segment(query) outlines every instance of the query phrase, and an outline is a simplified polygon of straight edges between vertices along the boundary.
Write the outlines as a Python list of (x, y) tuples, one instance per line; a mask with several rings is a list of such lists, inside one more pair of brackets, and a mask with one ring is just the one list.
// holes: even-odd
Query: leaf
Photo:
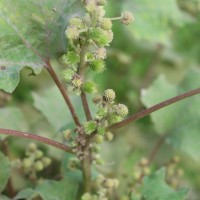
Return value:
[[(1, 70), (0, 68), (0, 88), (9, 93), (12, 93), (14, 91), (18, 84), (20, 80), (20, 71), (25, 67), (21, 66), (13, 66), (5, 67), (3, 66)], [(32, 69), (33, 69), (35, 74), (37, 74), (41, 71), (41, 67), (38, 65), (37, 67), (35, 64), (35, 68), (32, 64)]]
[(163, 4), (163, 2), (159, 0), (152, 1), (146, 0), (136, 0), (134, 1), (126, 1), (124, 10), (125, 9), (130, 10), (133, 14), (135, 19), (134, 23), (131, 25), (129, 30), (133, 33), (134, 37), (139, 40), (146, 40), (153, 43), (160, 43), (165, 45), (169, 45), (170, 43), (170, 34), (171, 34), (173, 30), (173, 26), (180, 26), (186, 21), (186, 16), (180, 11), (176, 2), (177, 1), (171, 0), (167, 0), (167, 4)]
[[(50, 123), (55, 129), (56, 131), (60, 131), (62, 129), (66, 127), (71, 129), (73, 122), (72, 117), (67, 106), (67, 105), (64, 100), (57, 87), (53, 86), (45, 91), (41, 95), (34, 93), (33, 94), (34, 102), (34, 106), (39, 110), (40, 110)], [(72, 101), (74, 106), (78, 112), (79, 116), (83, 119), (84, 115), (79, 98), (80, 97), (75, 96), (71, 98)]]
[(36, 192), (40, 195), (43, 200), (64, 200), (68, 199), (72, 200), (77, 198), (76, 197), (78, 190), (78, 186), (77, 182), (69, 178), (65, 178), (64, 180), (58, 182), (56, 181), (45, 181), (36, 188)]
[(28, 199), (26, 200), (32, 199), (33, 196), (37, 195), (35, 191), (34, 190), (30, 188), (25, 188), (27, 189), (22, 190), (15, 196), (13, 200), (15, 200)]
[[(67, 44), (64, 32), (67, 26), (68, 20), (72, 15), (80, 15), (82, 8), (79, 0), (56, 0), (58, 1), (50, 0), (1, 0), (0, 5), (1, 9), (0, 14), (0, 25), (1, 29), (0, 34), (0, 66), (6, 67), (6, 70), (0, 70), (0, 88), (8, 92), (13, 92), (19, 81), (19, 73), (22, 68), (26, 66), (31, 67), (37, 74), (41, 70), (45, 60), (54, 58), (66, 51)], [(12, 80), (13, 76), (15, 80)]]
[[(199, 99), (199, 95), (196, 95), (175, 104), (162, 109), (151, 114), (151, 118), (155, 126), (157, 133), (161, 134), (168, 133), (172, 133), (168, 136), (167, 141), (175, 147), (185, 152), (198, 161), (200, 158), (199, 152), (200, 150), (200, 137), (199, 133), (200, 127), (200, 114)], [(149, 107), (166, 99), (179, 94), (199, 87), (200, 85), (199, 79), (200, 75), (200, 69), (191, 69), (187, 74), (187, 75), (180, 85), (173, 85), (169, 84), (165, 78), (160, 77), (146, 90), (142, 94), (141, 101), (142, 99), (143, 104)]]
[[(26, 121), (24, 116), (20, 109), (19, 109), (15, 107), (8, 107), (6, 108), (0, 108), (0, 128), (9, 129), (17, 130), (22, 131), (27, 131), (28, 129)], [(4, 138), (7, 136), (0, 136)]]
[(10, 176), (11, 168), (10, 163), (7, 157), (5, 157), (1, 152), (0, 155), (0, 192), (2, 192), (4, 190), (8, 180)]
[(165, 170), (164, 168), (151, 175), (144, 178), (144, 183), (143, 183), (141, 191), (142, 195), (142, 199), (147, 200), (182, 200), (186, 199), (186, 198), (188, 191), (187, 189), (181, 189), (177, 191), (174, 190), (167, 185), (165, 181)]

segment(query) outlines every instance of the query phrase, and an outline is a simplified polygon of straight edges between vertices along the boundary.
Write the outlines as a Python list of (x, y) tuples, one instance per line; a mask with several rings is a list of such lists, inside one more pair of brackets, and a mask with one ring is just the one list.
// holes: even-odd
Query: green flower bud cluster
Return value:
[(34, 143), (30, 143), (27, 148), (25, 153), (26, 153), (27, 158), (26, 156), (22, 161), (22, 166), (24, 170), (25, 173), (29, 175), (29, 174), (33, 174), (37, 172), (41, 171), (48, 167), (51, 163), (51, 159), (47, 157), (45, 157), (43, 152), (37, 148), (36, 144)]
[(175, 189), (177, 189), (179, 186), (181, 181), (180, 178), (184, 175), (184, 171), (179, 165), (180, 161), (180, 157), (178, 156), (174, 156), (169, 162), (166, 166), (167, 176), (166, 174), (166, 179), (169, 185), (170, 185)]
[(106, 178), (102, 175), (99, 175), (96, 180), (96, 182), (98, 189), (98, 195), (99, 199), (109, 199), (109, 195), (110, 197), (111, 195), (114, 191), (116, 189), (119, 187), (119, 180), (116, 179)]
[(81, 167), (80, 160), (78, 158), (74, 157), (73, 157), (69, 159), (67, 164), (67, 168), (72, 171), (79, 169), (81, 169)]
[(96, 114), (96, 118), (100, 120), (100, 121), (104, 121), (104, 124), (111, 125), (120, 121), (128, 114), (128, 108), (123, 104), (114, 104), (115, 98), (116, 97), (115, 93), (112, 89), (108, 89), (106, 90), (105, 90), (102, 98), (98, 102), (95, 100), (99, 106), (99, 108)]
[[(96, 85), (93, 82), (85, 80), (81, 68), (87, 68), (99, 73), (105, 71), (105, 66), (104, 59), (106, 59), (107, 53), (105, 47), (110, 45), (110, 44), (113, 39), (112, 25), (112, 21), (108, 18), (104, 18), (105, 12), (104, 7), (106, 4), (106, 0), (85, 0), (81, 1), (85, 4), (86, 12), (85, 17), (79, 18), (80, 17), (75, 17), (69, 20), (69, 24), (65, 32), (65, 34), (68, 40), (68, 50), (66, 54), (62, 56), (62, 62), (67, 68), (63, 71), (62, 75), (64, 79), (71, 87), (73, 91), (77, 94), (81, 94), (81, 92), (93, 94), (97, 91)], [(84, 48), (84, 53), (82, 52)]]

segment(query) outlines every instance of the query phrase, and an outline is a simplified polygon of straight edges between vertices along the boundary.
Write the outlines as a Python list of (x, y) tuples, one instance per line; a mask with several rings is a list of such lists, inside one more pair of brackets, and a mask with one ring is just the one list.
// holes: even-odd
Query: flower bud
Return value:
[(29, 143), (28, 147), (28, 151), (33, 152), (35, 152), (37, 149), (37, 145), (34, 143)]
[(43, 157), (44, 153), (40, 150), (37, 150), (35, 153), (35, 158), (37, 159), (41, 159), (39, 158)]
[(83, 77), (78, 74), (74, 74), (71, 80), (72, 85), (77, 88), (80, 88), (82, 86), (83, 82)]
[(120, 116), (121, 117), (125, 117), (128, 113), (128, 109), (126, 105), (122, 104), (119, 104), (115, 106), (114, 107), (116, 115)]
[(71, 18), (69, 21), (69, 25), (72, 26), (74, 26), (78, 28), (82, 28), (83, 27), (83, 23), (81, 19), (76, 17), (75, 18)]
[(67, 140), (71, 139), (71, 131), (72, 130), (68, 129), (64, 131), (63, 132), (64, 138)]
[(81, 198), (81, 200), (93, 200), (93, 196), (89, 193), (85, 193)]
[(112, 21), (108, 18), (103, 18), (101, 22), (101, 28), (105, 30), (110, 30), (112, 27)]
[(128, 25), (134, 21), (134, 18), (131, 12), (126, 11), (122, 13), (122, 17), (121, 22), (123, 24)]
[(34, 169), (37, 171), (42, 171), (44, 168), (44, 166), (42, 162), (40, 161), (36, 161), (34, 164)]
[(76, 73), (71, 69), (67, 69), (62, 72), (62, 77), (69, 83), (74, 75)]
[(104, 135), (106, 131), (104, 127), (98, 127), (97, 129), (97, 133), (100, 135)]
[(100, 108), (97, 112), (97, 118), (101, 118), (100, 119), (106, 116), (107, 112), (107, 108)]
[(86, 122), (83, 124), (84, 130), (86, 133), (87, 134), (89, 135), (97, 129), (97, 122), (95, 121), (90, 121)]
[(111, 132), (106, 132), (104, 136), (104, 139), (107, 141), (112, 141), (114, 136), (113, 135)]
[(100, 48), (96, 50), (95, 53), (95, 58), (98, 60), (105, 59), (107, 55), (106, 49), (104, 48)]
[(22, 166), (25, 168), (30, 168), (33, 163), (33, 160), (29, 158), (24, 158), (22, 162)]
[(85, 82), (82, 86), (82, 91), (85, 93), (90, 93), (91, 94), (92, 93), (96, 93), (97, 91), (96, 86), (93, 82), (87, 81), (89, 82)]
[(105, 138), (101, 135), (96, 135), (95, 137), (95, 141), (94, 139), (95, 143), (99, 144), (103, 143), (104, 139)]
[(89, 64), (91, 65), (89, 65), (92, 70), (98, 73), (100, 73), (104, 71), (105, 69), (105, 65), (104, 61), (100, 60), (94, 60)]
[(52, 160), (51, 159), (47, 157), (43, 157), (42, 160), (41, 160), (45, 168), (49, 166), (51, 164)]
[(116, 96), (114, 90), (110, 89), (108, 89), (104, 91), (103, 99), (105, 102), (112, 103), (114, 100)]
[(79, 38), (79, 29), (78, 31), (77, 27), (73, 26), (72, 27), (68, 27), (65, 32), (66, 37), (71, 40), (75, 40)]

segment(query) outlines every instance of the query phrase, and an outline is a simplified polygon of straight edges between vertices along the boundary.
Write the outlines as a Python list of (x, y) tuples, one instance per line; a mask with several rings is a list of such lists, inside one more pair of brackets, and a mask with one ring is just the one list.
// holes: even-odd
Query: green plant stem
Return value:
[[(80, 62), (78, 72), (79, 75), (83, 76), (85, 71), (85, 69), (87, 66), (85, 58), (87, 52), (88, 46), (88, 44), (84, 44), (81, 49), (80, 56)], [(86, 95), (83, 91), (81, 94), (81, 99), (85, 114), (86, 118), (88, 121), (93, 119), (92, 118), (92, 117), (90, 109), (88, 103)]]
[(34, 134), (32, 134), (24, 132), (13, 130), (8, 129), (4, 129), (0, 128), (0, 134), (9, 135), (18, 137), (25, 138), (38, 141), (42, 143), (43, 143), (47, 144), (56, 148), (64, 151), (69, 153), (73, 153), (72, 148), (69, 147), (63, 144), (47, 138)]
[(189, 97), (196, 95), (200, 93), (200, 88), (199, 88), (187, 92), (183, 94), (177, 96), (164, 101), (151, 107), (136, 114), (126, 119), (121, 121), (121, 122), (115, 124), (108, 127), (107, 128), (108, 131), (110, 131), (118, 129), (123, 127), (129, 124), (146, 116), (156, 111), (172, 104), (182, 100)]
[(49, 73), (57, 86), (66, 102), (70, 111), (74, 121), (77, 126), (81, 126), (81, 125), (75, 110), (67, 93), (66, 90), (59, 79), (52, 67), (49, 61), (47, 62), (46, 63), (46, 68)]
[(89, 192), (90, 192), (91, 188), (91, 166), (90, 155), (86, 155), (88, 156), (85, 156), (81, 163), (82, 167), (83, 183), (83, 185), (84, 193)]

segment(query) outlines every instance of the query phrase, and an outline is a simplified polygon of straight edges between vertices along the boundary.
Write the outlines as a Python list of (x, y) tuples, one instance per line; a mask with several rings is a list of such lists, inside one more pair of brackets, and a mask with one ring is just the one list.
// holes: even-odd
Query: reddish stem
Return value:
[(37, 135), (24, 132), (13, 130), (8, 129), (4, 129), (0, 128), (0, 134), (9, 135), (18, 137), (25, 138), (38, 141), (49, 145), (61, 150), (63, 150), (70, 153), (73, 153), (72, 149), (69, 147), (63, 144), (47, 138)]

